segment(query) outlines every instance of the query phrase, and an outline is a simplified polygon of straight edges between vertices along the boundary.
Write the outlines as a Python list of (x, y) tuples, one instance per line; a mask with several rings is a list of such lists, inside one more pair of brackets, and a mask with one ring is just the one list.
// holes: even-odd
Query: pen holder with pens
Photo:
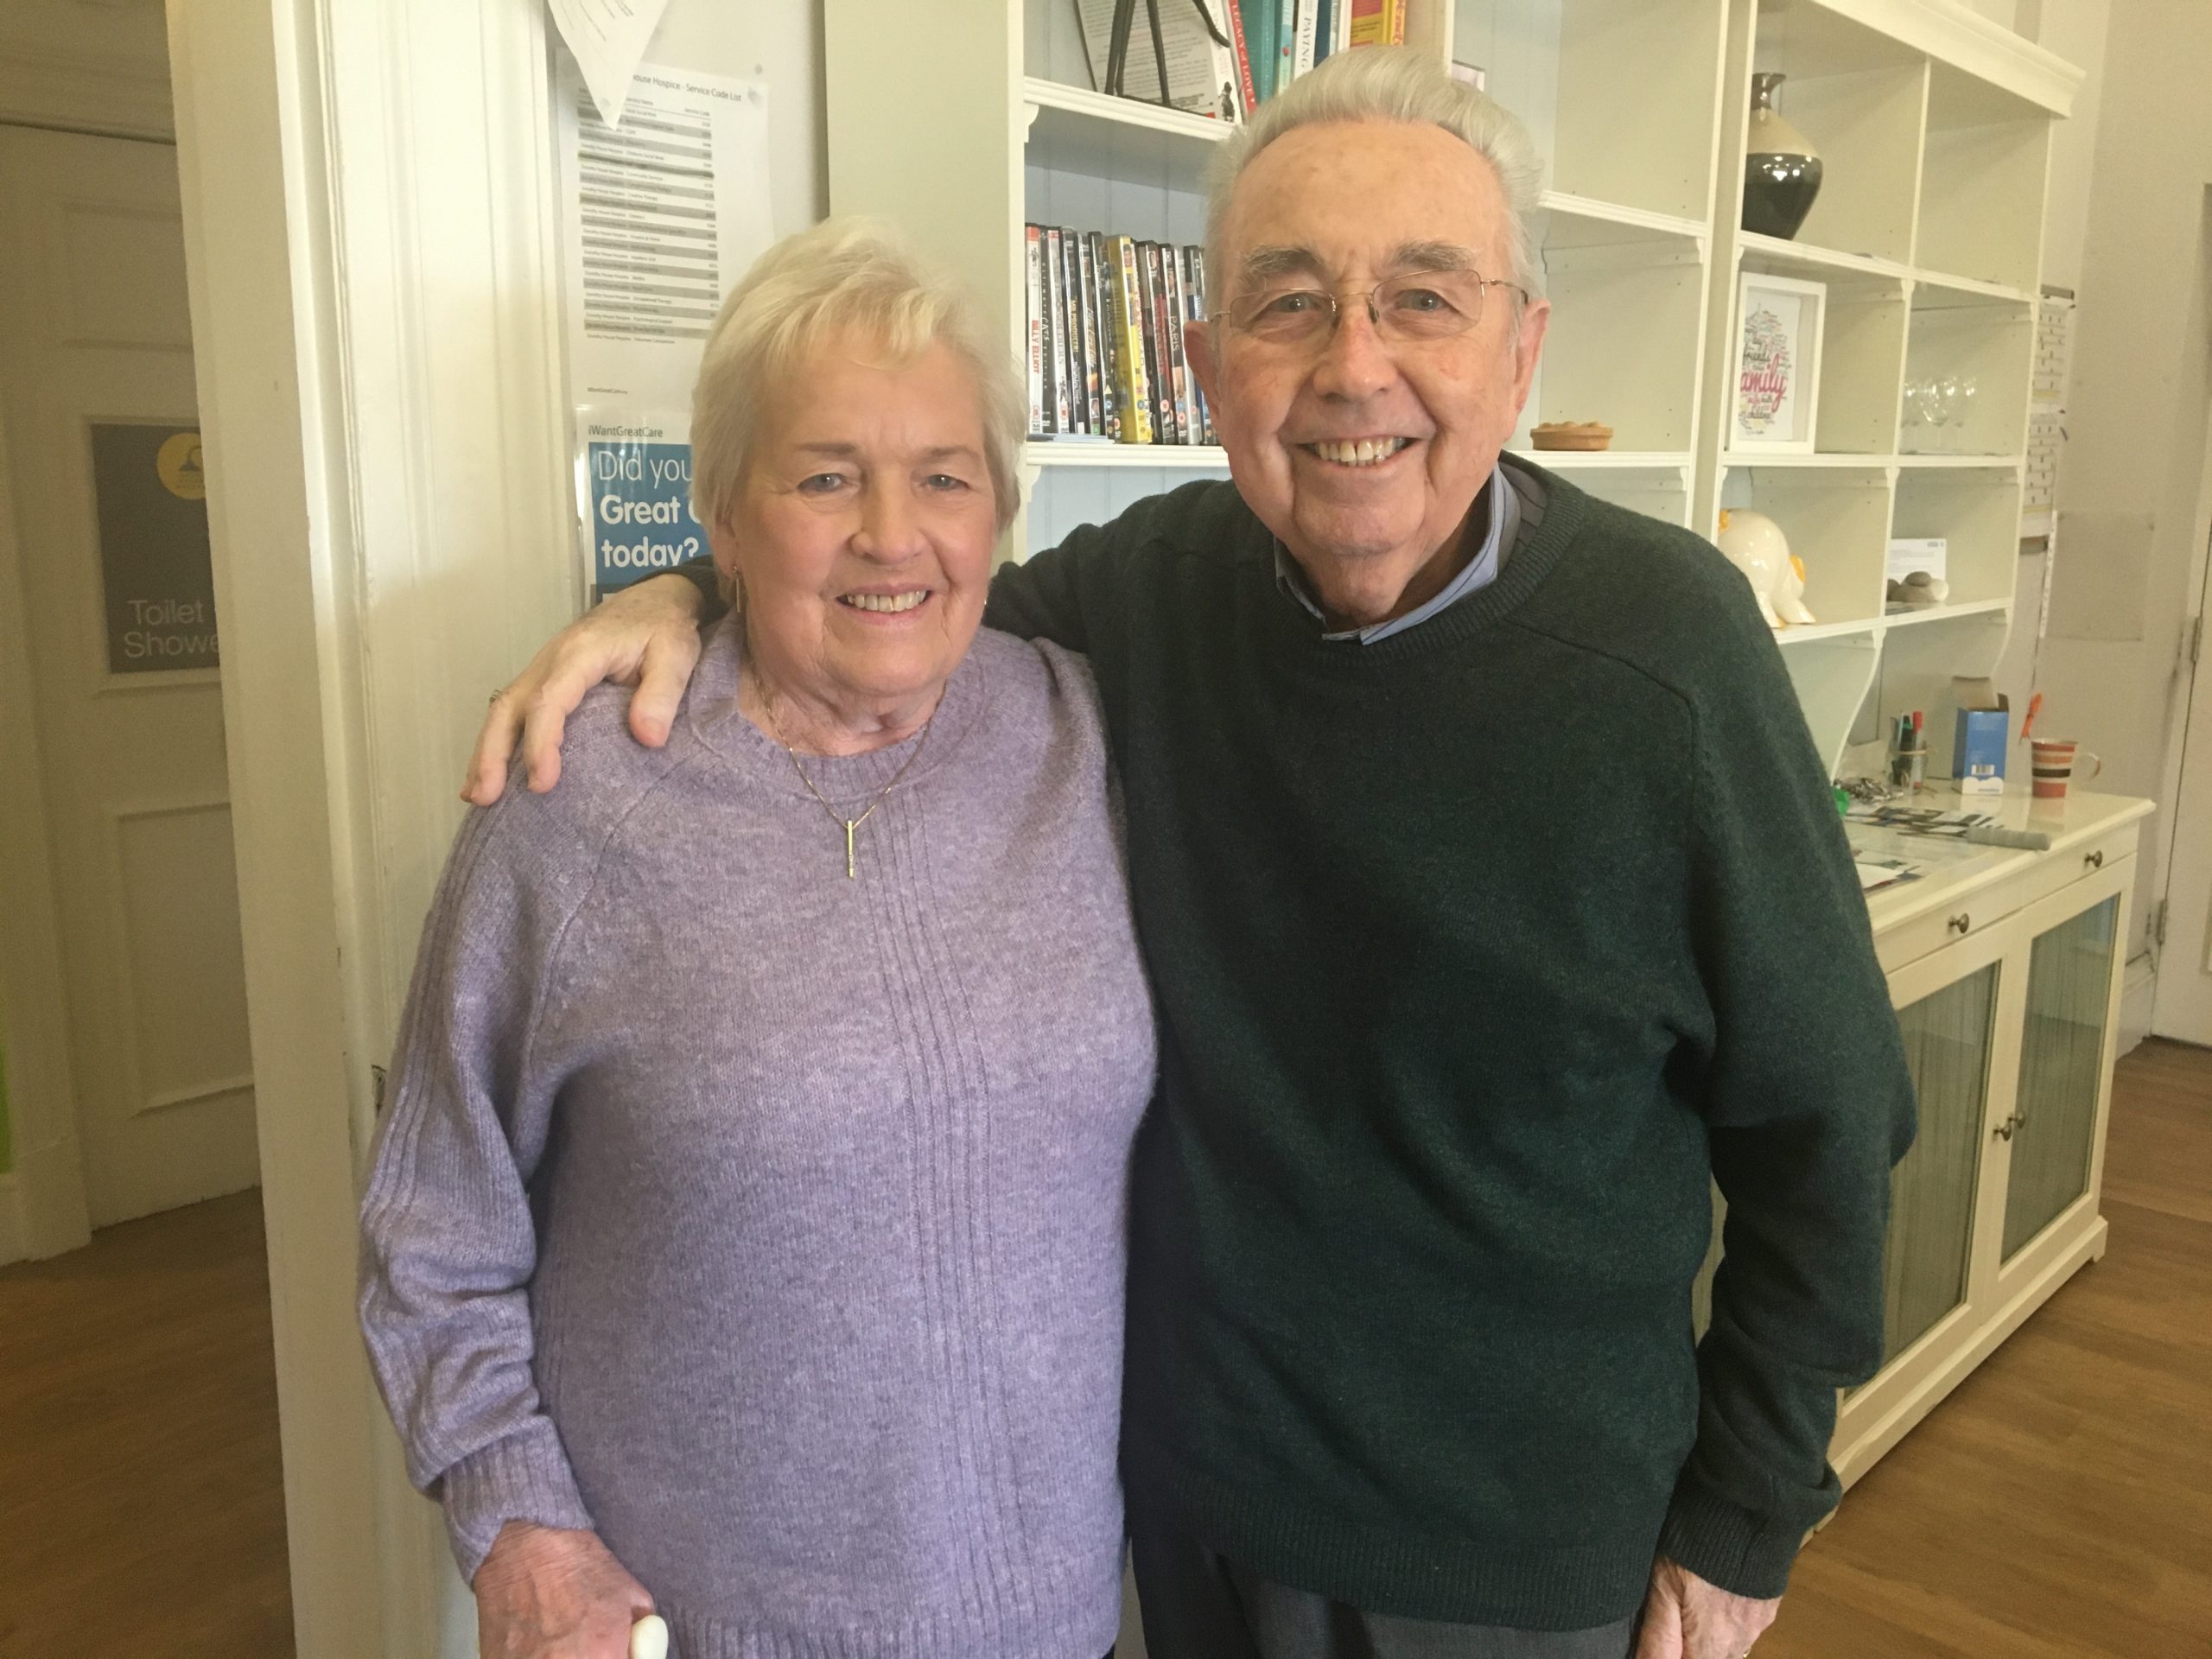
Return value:
[(1911, 715), (1900, 716), (1891, 741), (1890, 781), (1894, 788), (1916, 791), (1925, 786), (1928, 752), (1923, 729)]

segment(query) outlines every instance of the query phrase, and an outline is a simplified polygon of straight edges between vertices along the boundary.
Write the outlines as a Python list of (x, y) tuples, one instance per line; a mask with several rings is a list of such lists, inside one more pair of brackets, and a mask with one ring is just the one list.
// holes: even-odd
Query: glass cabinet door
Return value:
[(2029, 971), (2018, 1097), (2014, 1117), (2001, 1255), (2007, 1262), (2088, 1190), (2103, 1070), (2105, 1030), (2117, 947), (2120, 899), (2117, 894), (2034, 938)]
[(1891, 1212), (1885, 1247), (1885, 1359), (1896, 1357), (1967, 1298), (1977, 1187), (1991, 1068), (2000, 963), (1993, 963), (1898, 1010), (1907, 1058), (1918, 1100), (1918, 1131), (1914, 1145), (1892, 1173)]

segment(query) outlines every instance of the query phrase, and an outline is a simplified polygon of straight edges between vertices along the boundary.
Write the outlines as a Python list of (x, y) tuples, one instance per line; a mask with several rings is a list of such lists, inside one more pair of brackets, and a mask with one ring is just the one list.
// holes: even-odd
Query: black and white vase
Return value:
[(1794, 238), (1812, 208), (1822, 182), (1823, 162), (1809, 143), (1774, 108), (1772, 97), (1785, 77), (1779, 73), (1756, 73), (1753, 77), (1753, 101), (1746, 135), (1745, 182), (1742, 225), (1745, 231), (1786, 238)]

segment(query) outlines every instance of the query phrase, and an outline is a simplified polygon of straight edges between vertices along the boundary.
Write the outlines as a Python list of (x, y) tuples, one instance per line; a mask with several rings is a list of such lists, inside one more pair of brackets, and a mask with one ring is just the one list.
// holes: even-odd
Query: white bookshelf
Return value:
[[(1525, 120), (1550, 166), (1536, 228), (1553, 321), (1525, 420), (1509, 446), (1605, 499), (1711, 535), (1724, 505), (1769, 512), (1805, 562), (1815, 625), (1778, 636), (1815, 737), (1832, 766), (1899, 706), (1929, 708), (1951, 677), (1993, 669), (2011, 621), (2050, 122), (2065, 113), (2079, 73), (1952, 0), (1415, 0), (1410, 35), (1420, 50), (1483, 67), (1490, 92)], [(1205, 172), (1226, 130), (1218, 122), (1093, 92), (1072, 0), (824, 0), (831, 207), (890, 215), (972, 283), (1018, 356), (1023, 350), (1021, 226), (1032, 220), (1181, 244), (1203, 239)], [(1727, 454), (1727, 359), (1738, 275), (1748, 270), (1820, 282), (1827, 287), (1815, 454), (1785, 457)], [(1148, 496), (1227, 469), (1217, 448), (1032, 442), (1024, 449), (1025, 509), (1006, 550), (1020, 557)], [(1786, 73), (1781, 109), (1823, 153), (1825, 186), (1796, 239), (1741, 232), (1741, 144), (1754, 69)], [(1887, 543), (1892, 535), (1944, 535), (1951, 543), (1953, 602), (1897, 618), (1885, 606)], [(1903, 420), (1905, 382), (1944, 372), (1973, 375), (1979, 391), (1968, 417), (1938, 432)], [(1606, 422), (1617, 448), (1594, 454), (1531, 449), (1529, 427), (1567, 419)]]
[[(1888, 717), (1917, 708), (1928, 713), (1933, 775), (1948, 775), (1952, 677), (1989, 674), (2001, 656), (2012, 618), (2050, 124), (2066, 115), (2079, 72), (1950, 0), (1729, 0), (1724, 170), (1714, 203), (1715, 269), (1707, 365), (1712, 392), (1700, 438), (1695, 525), (1712, 534), (1721, 507), (1751, 507), (1775, 518), (1807, 566), (1808, 602), (1820, 623), (1777, 633), (1815, 737), (1833, 769), (1857, 743), (1878, 744)], [(1746, 271), (1825, 284), (1816, 454), (1772, 458), (1727, 451), (1733, 390), (1722, 384), (1738, 321), (1737, 277)], [(1754, 70), (1787, 74), (1777, 106), (1823, 156), (1821, 195), (1795, 240), (1741, 232), (1740, 150)], [(1949, 603), (1891, 615), (1885, 601), (1889, 538), (1940, 536), (1948, 542)], [(1936, 427), (1907, 419), (1905, 387), (1942, 375), (1970, 375), (1978, 390), (1961, 417)]]

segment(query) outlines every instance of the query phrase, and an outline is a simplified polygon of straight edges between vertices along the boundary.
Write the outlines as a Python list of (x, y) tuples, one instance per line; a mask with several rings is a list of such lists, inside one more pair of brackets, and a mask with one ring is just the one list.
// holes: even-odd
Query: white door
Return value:
[(4, 423), (34, 708), (0, 709), (0, 718), (35, 720), (43, 779), (86, 1199), (96, 1227), (254, 1185), (257, 1173), (243, 972), (175, 151), (164, 144), (0, 126), (0, 420)]
[[(2152, 1030), (2158, 1034), (2201, 1045), (2212, 1045), (2212, 639), (2206, 639), (2205, 606), (2212, 600), (2212, 569), (2208, 569), (2206, 590), (2198, 596), (2193, 677), (2186, 710), (2183, 767), (2176, 799), (2173, 839), (2165, 875), (2165, 940), (2159, 951)], [(2212, 480), (2212, 458), (2208, 459), (2207, 477)]]

